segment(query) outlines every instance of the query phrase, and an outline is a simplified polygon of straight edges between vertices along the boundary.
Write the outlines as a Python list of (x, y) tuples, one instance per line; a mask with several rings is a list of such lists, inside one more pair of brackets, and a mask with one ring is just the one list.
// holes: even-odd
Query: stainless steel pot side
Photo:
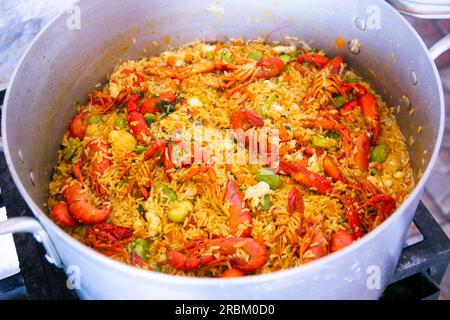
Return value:
[[(77, 291), (81, 298), (196, 299), (375, 299), (381, 294), (398, 261), (404, 239), (440, 146), (443, 132), (444, 108), (442, 88), (437, 70), (428, 50), (418, 35), (400, 14), (383, 1), (338, 1), (316, 0), (313, 5), (308, 1), (187, 1), (93, 1), (81, 0), (70, 13), (63, 13), (41, 32), (21, 61), (8, 90), (2, 118), (2, 132), (5, 156), (14, 181), (39, 222), (31, 218), (14, 218), (0, 224), (0, 234), (11, 232), (33, 232), (45, 244), (49, 261), (62, 266), (71, 277), (79, 267), (81, 288)], [(75, 112), (75, 102), (86, 102), (86, 96), (98, 82), (103, 82), (115, 64), (126, 59), (135, 59), (160, 52), (170, 45), (174, 47), (195, 40), (223, 40), (239, 36), (249, 39), (270, 35), (272, 40), (281, 40), (281, 34), (292, 35), (304, 40), (313, 47), (322, 48), (331, 56), (338, 54), (343, 55), (347, 63), (365, 77), (392, 107), (400, 106), (397, 119), (407, 140), (415, 139), (409, 150), (418, 185), (399, 209), (378, 228), (349, 247), (310, 264), (279, 272), (236, 279), (188, 278), (141, 270), (109, 259), (73, 239), (47, 217), (47, 188), (61, 138)], [(347, 41), (357, 39), (361, 45), (359, 54), (352, 54), (348, 47), (338, 51), (334, 44), (337, 37), (342, 37)], [(80, 9), (80, 29), (72, 29), (73, 15)], [(436, 46), (435, 56), (448, 47), (448, 38)]]

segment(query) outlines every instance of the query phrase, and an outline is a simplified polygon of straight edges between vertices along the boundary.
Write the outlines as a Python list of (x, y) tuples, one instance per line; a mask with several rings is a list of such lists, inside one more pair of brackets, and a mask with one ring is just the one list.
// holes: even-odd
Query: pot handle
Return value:
[(48, 234), (42, 226), (36, 219), (29, 217), (16, 217), (14, 218), (10, 218), (5, 221), (0, 222), (0, 235), (4, 234), (13, 233), (19, 233), (23, 232), (28, 233), (32, 233), (35, 239), (42, 244), (46, 251), (46, 255), (45, 256), (48, 261), (49, 262), (59, 268), (63, 266), (60, 258), (55, 247), (52, 242)]
[(436, 60), (439, 56), (445, 52), (450, 49), (450, 34), (448, 35), (447, 35), (443, 38), (437, 42), (429, 49), (431, 58), (434, 60)]
[(403, 14), (413, 16), (417, 18), (426, 19), (446, 19), (450, 18), (450, 2), (447, 0), (435, 0), (430, 3), (430, 1), (422, 0), (387, 0), (393, 7)]

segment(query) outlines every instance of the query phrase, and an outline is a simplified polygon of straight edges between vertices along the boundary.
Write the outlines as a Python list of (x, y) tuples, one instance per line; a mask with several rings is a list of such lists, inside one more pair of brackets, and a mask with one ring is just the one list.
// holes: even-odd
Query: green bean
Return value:
[(132, 251), (138, 255), (139, 257), (145, 261), (148, 261), (147, 255), (148, 251), (148, 243), (145, 239), (139, 238), (132, 243)]
[(262, 203), (259, 204), (259, 209), (263, 211), (266, 211), (270, 209), (271, 205), (271, 203), (269, 195), (265, 194), (262, 199)]
[(155, 190), (160, 190), (161, 193), (164, 200), (167, 201), (172, 202), (177, 200), (178, 199), (176, 194), (175, 191), (166, 185), (155, 185)]
[(102, 122), (103, 122), (103, 117), (99, 115), (92, 115), (87, 118), (87, 124), (90, 125), (94, 124), (98, 124)]
[(261, 51), (253, 51), (248, 54), (248, 58), (252, 59), (256, 61), (258, 61), (262, 58), (263, 54)]
[(278, 57), (287, 65), (291, 60), (292, 59), (291, 56), (287, 55), (288, 54), (283, 54)]
[(149, 148), (145, 146), (138, 145), (134, 151), (137, 154), (139, 154), (147, 150)]
[(80, 143), (78, 139), (69, 139), (69, 142), (65, 149), (63, 156), (63, 158), (66, 162), (67, 161), (71, 160), (74, 156), (77, 150), (80, 145)]
[(223, 52), (221, 52), (220, 56), (221, 60), (226, 62), (229, 63), (233, 63), (233, 61), (232, 57), (229, 53)]
[(334, 102), (334, 105), (339, 108), (343, 106), (347, 101), (348, 100), (343, 97), (339, 95), (340, 96), (337, 96), (333, 98)]
[(127, 128), (128, 124), (127, 120), (122, 116), (117, 116), (115, 120), (115, 126), (121, 129), (123, 129)]
[(186, 218), (189, 212), (192, 212), (194, 209), (193, 204), (188, 200), (182, 200), (178, 201), (174, 201), (169, 211), (168, 216), (169, 220), (174, 221), (172, 222), (182, 223)]
[(64, 153), (63, 159), (66, 161), (68, 161), (74, 157), (72, 156), (74, 156), (77, 149), (78, 148), (69, 147), (67, 148), (66, 149)]
[(371, 176), (379, 176), (380, 174), (380, 172), (374, 168), (372, 166), (370, 169), (369, 167), (369, 172)]
[(146, 113), (144, 116), (145, 119), (148, 125), (150, 125), (157, 120), (157, 115), (150, 113)]
[(256, 179), (259, 183), (260, 182), (262, 181), (267, 183), (270, 187), (270, 189), (274, 190), (278, 188), (279, 188), (280, 184), (281, 184), (281, 180), (280, 176), (276, 174), (273, 171), (263, 168), (258, 172), (256, 174)]
[(332, 149), (336, 147), (337, 147), (338, 144), (336, 140), (331, 138), (327, 138), (319, 135), (315, 135), (311, 137), (311, 141), (314, 147), (321, 148)]
[(380, 144), (372, 149), (370, 153), (370, 161), (373, 162), (377, 162), (381, 163), (385, 161), (387, 157), (388, 153), (387, 146), (386, 144)]

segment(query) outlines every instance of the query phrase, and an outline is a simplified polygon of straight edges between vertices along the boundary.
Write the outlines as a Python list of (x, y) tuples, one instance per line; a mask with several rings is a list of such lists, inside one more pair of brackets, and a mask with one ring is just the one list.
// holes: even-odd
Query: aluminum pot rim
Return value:
[(351, 245), (327, 256), (304, 265), (265, 274), (254, 275), (247, 277), (222, 279), (218, 278), (209, 278), (191, 277), (167, 274), (145, 270), (120, 262), (103, 255), (72, 237), (49, 218), (31, 198), (18, 175), (11, 157), (6, 127), (9, 101), (11, 90), (15, 84), (16, 75), (30, 52), (45, 33), (64, 13), (63, 12), (50, 21), (38, 34), (22, 56), (14, 71), (6, 93), (1, 122), (2, 128), (2, 137), (6, 162), (14, 182), (19, 191), (36, 218), (45, 226), (51, 228), (54, 233), (68, 245), (83, 253), (88, 259), (92, 259), (126, 273), (152, 280), (164, 281), (181, 285), (204, 286), (231, 285), (235, 285), (264, 283), (305, 273), (312, 269), (319, 268), (345, 256), (375, 238), (393, 223), (398, 220), (405, 210), (422, 192), (434, 166), (442, 143), (444, 129), (445, 109), (443, 90), (438, 70), (431, 57), (428, 49), (420, 36), (401, 14), (388, 4), (381, 1), (385, 7), (396, 15), (400, 22), (405, 24), (419, 43), (430, 61), (433, 74), (438, 86), (440, 107), (440, 118), (436, 144), (429, 162), (420, 180), (407, 198), (395, 212), (378, 227)]

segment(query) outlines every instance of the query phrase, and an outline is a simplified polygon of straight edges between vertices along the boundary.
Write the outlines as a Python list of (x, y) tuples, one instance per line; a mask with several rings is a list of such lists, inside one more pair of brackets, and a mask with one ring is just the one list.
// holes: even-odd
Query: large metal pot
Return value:
[[(163, 1), (86, 1), (77, 3), (73, 10), (58, 17), (41, 33), (20, 62), (8, 91), (3, 112), (2, 131), (5, 156), (15, 182), (39, 222), (29, 218), (12, 219), (0, 225), (0, 233), (24, 231), (37, 233), (46, 246), (49, 260), (68, 269), (71, 276), (79, 267), (81, 287), (78, 292), (81, 298), (153, 298), (157, 299), (196, 298), (250, 298), (254, 299), (343, 298), (362, 299), (379, 297), (397, 263), (405, 237), (440, 145), (443, 132), (444, 106), (442, 89), (438, 73), (428, 50), (418, 35), (399, 13), (383, 1), (305, 1), (229, 1), (219, 2), (207, 0)], [(405, 138), (414, 142), (409, 148), (417, 186), (400, 208), (378, 228), (349, 247), (310, 264), (280, 272), (237, 279), (211, 279), (182, 277), (141, 270), (109, 259), (73, 239), (47, 217), (47, 187), (61, 138), (75, 112), (75, 101), (83, 101), (97, 83), (105, 80), (105, 76), (120, 59), (137, 58), (166, 49), (167, 45), (177, 46), (196, 39), (219, 40), (239, 36), (249, 39), (272, 34), (272, 40), (281, 39), (279, 30), (288, 35), (293, 35), (327, 51), (330, 55), (341, 54), (349, 64), (365, 77), (393, 108), (400, 106), (397, 117)], [(348, 48), (337, 50), (334, 43), (337, 36), (353, 42)], [(80, 13), (81, 29), (77, 29), (76, 12)]]

